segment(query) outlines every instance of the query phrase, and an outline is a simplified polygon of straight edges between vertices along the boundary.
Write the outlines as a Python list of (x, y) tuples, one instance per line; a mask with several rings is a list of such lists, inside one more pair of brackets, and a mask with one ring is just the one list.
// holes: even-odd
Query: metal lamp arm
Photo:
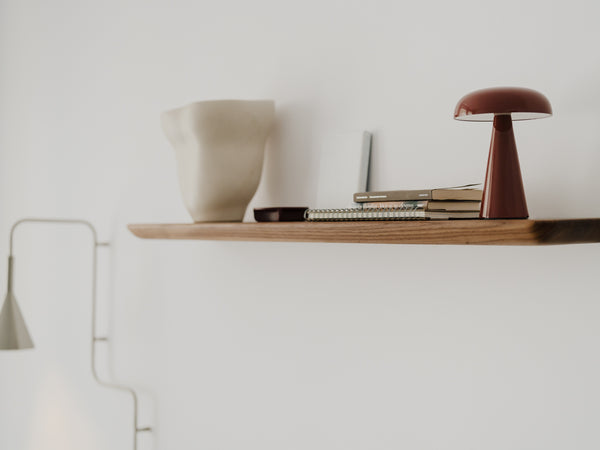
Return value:
[(101, 246), (109, 246), (109, 242), (102, 242), (98, 241), (96, 229), (91, 223), (85, 220), (75, 219), (24, 218), (15, 222), (11, 228), (10, 234), (9, 253), (8, 284), (8, 290), (11, 291), (12, 287), (13, 261), (13, 249), (14, 233), (19, 225), (26, 223), (65, 224), (82, 225), (89, 229), (92, 235), (94, 245), (92, 255), (92, 295), (91, 352), (91, 368), (92, 374), (96, 382), (102, 386), (127, 392), (131, 395), (133, 402), (134, 409), (133, 414), (133, 449), (137, 450), (137, 436), (139, 432), (151, 431), (152, 427), (139, 427), (138, 420), (138, 396), (134, 389), (126, 386), (101, 380), (97, 373), (96, 364), (96, 345), (101, 342), (107, 342), (108, 338), (104, 336), (98, 336), (96, 327), (97, 309), (97, 248)]
[[(11, 228), (10, 235), (9, 255), (12, 256), (13, 252), (14, 232), (18, 226), (24, 223), (43, 223), (66, 224), (78, 224), (86, 226), (90, 230), (92, 234), (95, 245), (98, 245), (97, 234), (95, 227), (88, 221), (79, 219), (64, 219), (30, 218), (23, 218), (14, 223)], [(108, 243), (104, 243), (103, 245), (108, 245)]]

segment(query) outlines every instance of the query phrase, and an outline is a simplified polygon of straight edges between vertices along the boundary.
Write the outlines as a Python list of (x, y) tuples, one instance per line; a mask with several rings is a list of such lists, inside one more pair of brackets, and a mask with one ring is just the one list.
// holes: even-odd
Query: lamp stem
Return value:
[(7, 293), (11, 293), (12, 292), (13, 280), (13, 276), (14, 258), (11, 254), (8, 259), (8, 264), (7, 285)]
[(69, 224), (82, 225), (86, 227), (90, 230), (93, 239), (92, 260), (92, 286), (91, 297), (92, 303), (91, 326), (91, 372), (96, 382), (102, 386), (127, 392), (131, 395), (133, 402), (133, 450), (137, 450), (138, 432), (152, 431), (152, 427), (139, 427), (138, 422), (138, 397), (136, 391), (132, 388), (126, 386), (108, 382), (101, 380), (97, 372), (96, 365), (96, 350), (98, 343), (107, 342), (109, 338), (97, 336), (97, 248), (100, 246), (108, 246), (107, 242), (99, 242), (97, 236), (96, 228), (89, 222), (84, 220), (74, 219), (25, 218), (18, 221), (12, 226), (10, 233), (8, 271), (8, 292), (12, 292), (13, 278), (13, 266), (14, 262), (13, 249), (14, 232), (18, 226), (24, 223)]
[(494, 115), (492, 134), (480, 213), (480, 217), (488, 219), (517, 218), (527, 218), (528, 214), (520, 167), (513, 130), (512, 120), (510, 114)]

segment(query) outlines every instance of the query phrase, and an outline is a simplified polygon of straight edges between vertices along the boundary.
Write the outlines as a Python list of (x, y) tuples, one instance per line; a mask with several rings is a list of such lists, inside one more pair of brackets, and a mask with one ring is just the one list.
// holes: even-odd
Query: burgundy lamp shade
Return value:
[(454, 118), (463, 121), (493, 121), (493, 127), (480, 214), (480, 218), (527, 218), (528, 214), (521, 173), (512, 125), (512, 120), (528, 120), (552, 116), (552, 109), (549, 101), (544, 95), (534, 90), (515, 87), (499, 87), (479, 90), (469, 93), (459, 100), (454, 111)]
[(549, 100), (542, 94), (532, 89), (513, 87), (501, 87), (478, 90), (466, 95), (460, 99), (455, 109), (454, 118), (463, 121), (493, 121), (495, 115), (504, 114), (510, 114), (512, 120), (528, 120), (547, 117), (552, 115), (552, 110)]

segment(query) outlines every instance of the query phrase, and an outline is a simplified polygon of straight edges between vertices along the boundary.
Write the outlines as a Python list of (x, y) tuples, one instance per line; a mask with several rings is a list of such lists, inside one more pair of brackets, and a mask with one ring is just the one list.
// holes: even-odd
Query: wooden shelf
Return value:
[(436, 221), (365, 221), (343, 222), (310, 222), (244, 223), (234, 222), (218, 223), (168, 224), (132, 224), (127, 227), (137, 237), (149, 239), (181, 239), (204, 240), (247, 241), (351, 243), (412, 244), (489, 245), (545, 245), (591, 243), (600, 242), (600, 219), (588, 219), (546, 220), (458, 220)]

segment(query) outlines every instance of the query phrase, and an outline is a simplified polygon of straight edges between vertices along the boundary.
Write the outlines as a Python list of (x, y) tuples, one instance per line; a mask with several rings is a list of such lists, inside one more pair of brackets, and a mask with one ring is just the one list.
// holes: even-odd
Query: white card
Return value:
[(336, 208), (346, 208), (356, 206), (353, 200), (353, 194), (357, 192), (364, 192), (368, 191), (369, 168), (372, 136), (370, 132), (359, 132), (339, 133), (327, 135), (324, 139), (321, 148), (321, 152), (317, 192), (317, 198), (315, 208), (323, 209)]

